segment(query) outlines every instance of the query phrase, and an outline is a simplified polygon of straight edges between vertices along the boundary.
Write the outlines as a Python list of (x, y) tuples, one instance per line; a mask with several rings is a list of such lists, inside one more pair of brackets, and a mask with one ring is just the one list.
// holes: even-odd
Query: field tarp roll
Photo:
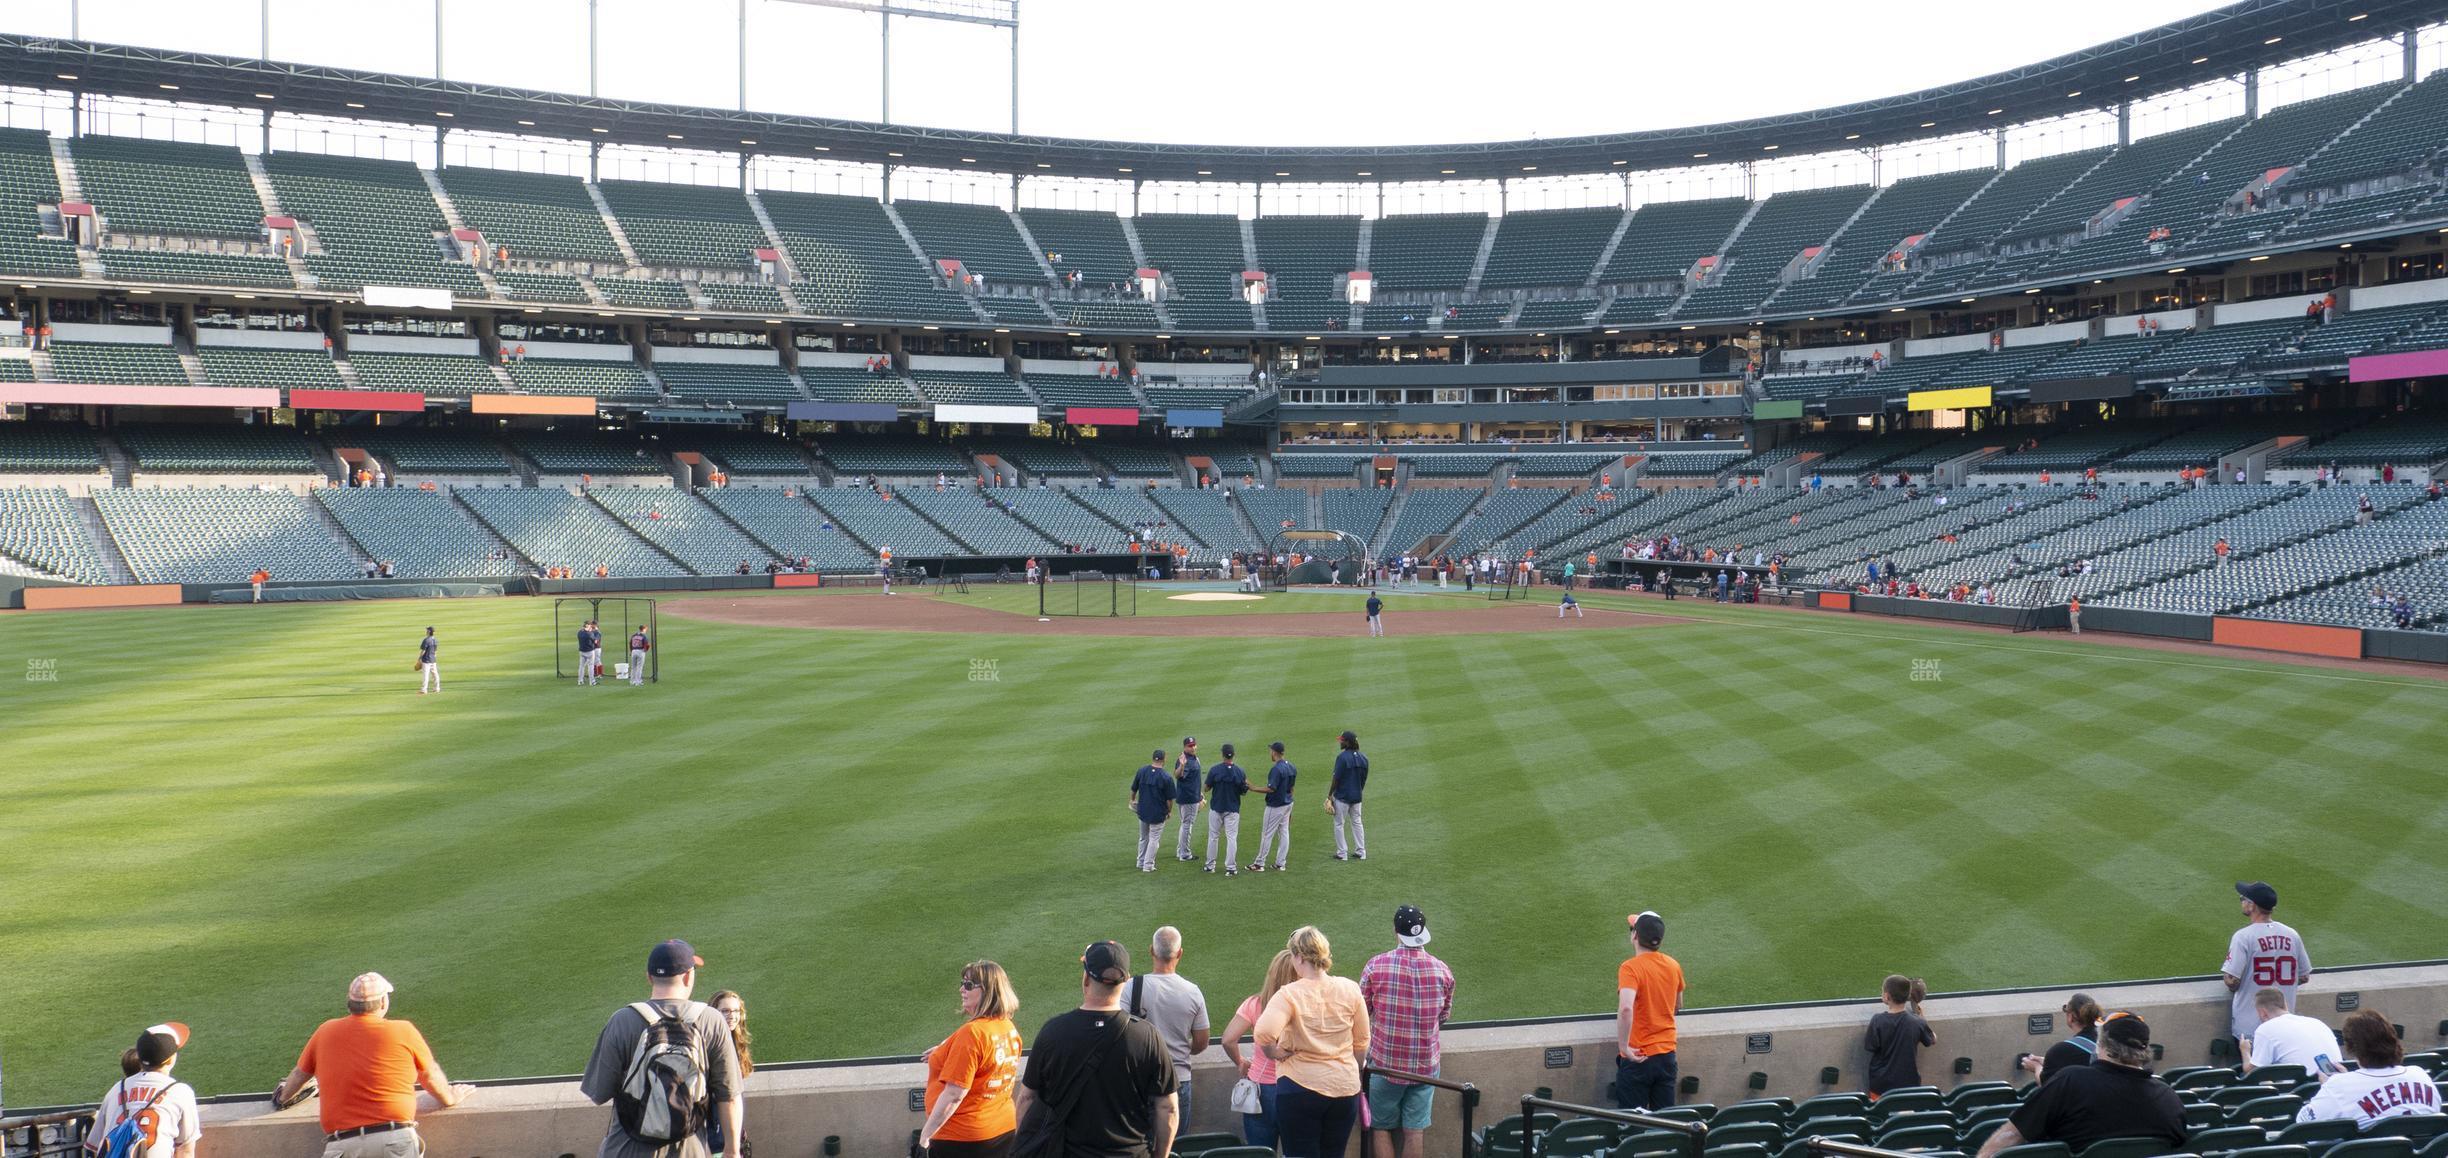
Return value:
[[(501, 596), (506, 592), (501, 582), (485, 583), (369, 583), (285, 586), (267, 586), (262, 595), (262, 602), (289, 602)], [(251, 587), (242, 585), (235, 587), (204, 587), (201, 601), (213, 603), (249, 603), (254, 599)]]

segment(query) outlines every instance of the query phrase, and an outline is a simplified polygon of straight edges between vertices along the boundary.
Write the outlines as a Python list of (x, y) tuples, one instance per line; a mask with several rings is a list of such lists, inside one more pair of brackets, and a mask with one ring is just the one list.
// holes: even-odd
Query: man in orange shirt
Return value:
[(1675, 1019), (1685, 987), (1682, 968), (1675, 959), (1659, 951), (1665, 933), (1661, 916), (1646, 910), (1628, 918), (1634, 954), (1620, 965), (1618, 973), (1619, 998), (1616, 1019), (1617, 1058), (1613, 1092), (1618, 1107), (1631, 1110), (1669, 1109), (1675, 1102), (1677, 1076)]
[(474, 1094), (474, 1086), (450, 1084), (418, 1030), (410, 1022), (386, 1018), (393, 986), (380, 973), (365, 973), (353, 980), (348, 991), (349, 1016), (323, 1022), (309, 1039), (295, 1067), (273, 1092), (274, 1104), (283, 1104), (311, 1078), (320, 1082), (319, 1116), (327, 1144), (322, 1158), (392, 1158), (422, 1154), (424, 1145), (416, 1135), (417, 1087), (421, 1083), (440, 1109), (451, 1109)]
[(252, 591), (252, 602), (260, 603), (263, 586), (270, 578), (269, 571), (260, 568), (249, 576)]

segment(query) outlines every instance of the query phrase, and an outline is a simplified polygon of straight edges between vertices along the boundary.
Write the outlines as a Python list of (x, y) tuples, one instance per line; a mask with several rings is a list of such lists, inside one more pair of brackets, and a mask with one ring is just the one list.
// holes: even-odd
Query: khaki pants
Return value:
[(417, 1130), (409, 1128), (327, 1142), (322, 1158), (420, 1158), (426, 1151)]
[(429, 691), (434, 692), (441, 690), (441, 684), (437, 662), (426, 662), (421, 665), (421, 692)]
[(1270, 846), (1275, 846), (1274, 868), (1282, 868), (1287, 863), (1290, 849), (1289, 829), (1291, 824), (1293, 805), (1265, 807), (1260, 842), (1254, 863), (1263, 864), (1267, 862)]
[(1212, 870), (1218, 866), (1218, 841), (1220, 828), (1224, 847), (1223, 867), (1230, 872), (1238, 868), (1238, 831), (1241, 815), (1240, 811), (1218, 812), (1209, 809), (1208, 834), (1204, 867)]

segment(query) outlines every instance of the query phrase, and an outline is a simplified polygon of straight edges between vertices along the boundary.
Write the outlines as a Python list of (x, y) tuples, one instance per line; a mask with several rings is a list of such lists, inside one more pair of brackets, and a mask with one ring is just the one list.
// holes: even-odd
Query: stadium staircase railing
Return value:
[[(1708, 1127), (1704, 1123), (1557, 1101), (1534, 1094), (1521, 1096), (1519, 1122), (1528, 1126), (1535, 1123), (1540, 1113), (1592, 1118), (1651, 1131), (1662, 1131), (1686, 1135), (1692, 1140), (1691, 1153), (1697, 1154), (1705, 1149)], [(1525, 1127), (1521, 1132), (1523, 1158), (1540, 1158), (1541, 1130)]]
[(1459, 1095), (1461, 1104), (1460, 1125), (1460, 1153), (1463, 1158), (1472, 1158), (1475, 1116), (1482, 1097), (1479, 1089), (1473, 1083), (1452, 1081), (1402, 1070), (1364, 1066), (1361, 1071), (1361, 1080), (1364, 1090), (1371, 1075), (1384, 1076), (1395, 1081), (1450, 1091)]

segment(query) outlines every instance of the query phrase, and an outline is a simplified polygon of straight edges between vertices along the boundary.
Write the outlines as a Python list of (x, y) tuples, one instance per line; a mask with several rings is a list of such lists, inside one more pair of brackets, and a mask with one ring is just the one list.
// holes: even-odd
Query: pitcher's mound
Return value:
[(1191, 592), (1166, 596), (1171, 600), (1197, 602), (1261, 601), (1265, 596), (1248, 593), (1205, 591), (1203, 592)]

